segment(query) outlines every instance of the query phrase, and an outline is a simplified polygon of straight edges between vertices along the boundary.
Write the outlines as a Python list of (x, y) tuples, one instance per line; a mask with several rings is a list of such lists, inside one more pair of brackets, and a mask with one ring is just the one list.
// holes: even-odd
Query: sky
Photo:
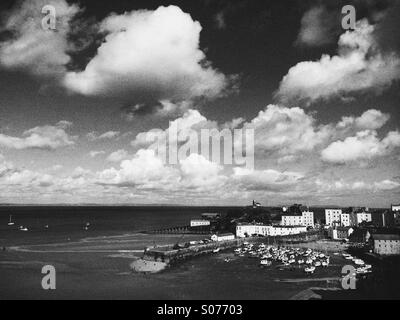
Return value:
[[(125, 204), (244, 205), (255, 199), (263, 205), (282, 205), (291, 204), (387, 207), (400, 201), (400, 134), (399, 130), (400, 72), (399, 2), (386, 0), (318, 1), (245, 1), (241, 0), (129, 1), (4, 0), (0, 4), (0, 203), (33, 204)], [(199, 152), (190, 152), (176, 164), (165, 163), (145, 138), (157, 130), (165, 140), (172, 125), (178, 127), (180, 146), (186, 144), (184, 133), (206, 129), (254, 129), (254, 168), (217, 162)], [(342, 26), (344, 4), (355, 7), (356, 19), (354, 28), (345, 31)], [(55, 29), (48, 28), (48, 12), (41, 9), (47, 5), (55, 7)]]

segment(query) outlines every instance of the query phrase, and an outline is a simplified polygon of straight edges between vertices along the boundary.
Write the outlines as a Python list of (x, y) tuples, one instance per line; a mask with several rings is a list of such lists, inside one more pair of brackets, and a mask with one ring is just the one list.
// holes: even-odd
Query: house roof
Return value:
[(223, 233), (221, 234), (217, 234), (218, 237), (225, 236), (234, 236), (234, 234), (232, 233)]
[(398, 234), (374, 234), (373, 237), (373, 239), (378, 240), (400, 240), (400, 235)]

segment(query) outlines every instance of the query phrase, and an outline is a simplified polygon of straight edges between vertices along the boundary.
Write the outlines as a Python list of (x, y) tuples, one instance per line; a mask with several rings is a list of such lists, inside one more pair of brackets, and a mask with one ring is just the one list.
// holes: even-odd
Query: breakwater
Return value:
[(151, 230), (145, 232), (145, 233), (150, 234), (210, 234), (211, 232), (209, 229), (193, 228), (187, 225), (185, 226), (177, 226), (166, 228)]

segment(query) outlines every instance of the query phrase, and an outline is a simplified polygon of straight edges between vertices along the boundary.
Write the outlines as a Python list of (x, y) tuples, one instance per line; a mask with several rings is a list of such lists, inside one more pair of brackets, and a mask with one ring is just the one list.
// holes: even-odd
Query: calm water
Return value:
[[(216, 212), (225, 213), (230, 209), (227, 207), (158, 207), (160, 206), (133, 207), (121, 206), (123, 207), (71, 206), (67, 207), (45, 206), (33, 207), (29, 206), (15, 207), (10, 207), (0, 206), (0, 244), (11, 241), (19, 243), (29, 239), (29, 243), (36, 242), (51, 241), (68, 236), (72, 239), (82, 238), (82, 237), (120, 234), (189, 224), (190, 219), (197, 217), (204, 212)], [(21, 225), (28, 228), (30, 232), (22, 232), (18, 230)], [(8, 226), (9, 216), (12, 215), (12, 221), (15, 223), (13, 227)], [(91, 223), (89, 231), (84, 231), (84, 227), (87, 222)], [(49, 229), (44, 229), (47, 224)]]
[[(301, 269), (294, 271), (280, 271), (273, 267), (265, 269), (260, 268), (258, 259), (240, 258), (233, 256), (232, 252), (226, 252), (216, 255), (211, 255), (189, 260), (162, 273), (154, 275), (133, 274), (128, 266), (133, 259), (116, 257), (109, 253), (94, 252), (90, 253), (41, 251), (37, 252), (17, 252), (5, 250), (0, 252), (0, 299), (18, 298), (25, 299), (57, 298), (136, 299), (286, 299), (311, 286), (324, 286), (326, 281), (281, 283), (280, 279), (306, 277)], [(52, 249), (57, 249), (59, 245), (66, 242), (77, 243), (83, 249), (101, 249), (108, 245), (108, 236), (133, 233), (144, 230), (187, 224), (191, 218), (196, 217), (203, 212), (227, 212), (230, 208), (210, 207), (6, 207), (0, 208), (0, 246), (27, 245), (46, 243), (53, 243), (54, 247), (46, 247)], [(57, 290), (49, 292), (41, 288), (41, 267), (47, 264), (54, 265), (57, 270)], [(343, 258), (332, 257), (333, 266), (319, 271), (312, 278), (339, 276)], [(106, 237), (105, 241), (87, 243), (88, 238), (94, 239)], [(7, 226), (10, 213), (15, 224), (12, 228)], [(18, 231), (20, 224), (29, 228), (29, 232)], [(87, 232), (83, 229), (86, 222), (90, 222), (91, 226)], [(232, 259), (229, 263), (225, 262), (225, 258)], [(44, 225), (49, 225), (49, 230), (44, 229)], [(134, 242), (132, 246), (141, 246)], [(122, 246), (128, 245), (121, 241)]]

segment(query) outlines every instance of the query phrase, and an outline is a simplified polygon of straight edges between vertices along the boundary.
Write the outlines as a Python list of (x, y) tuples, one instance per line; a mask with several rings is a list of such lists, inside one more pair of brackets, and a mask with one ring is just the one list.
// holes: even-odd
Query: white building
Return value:
[(341, 226), (345, 227), (349, 227), (351, 224), (350, 218), (350, 214), (348, 213), (342, 213), (340, 216), (340, 222)]
[(299, 215), (282, 215), (281, 221), (281, 225), (286, 226), (309, 226), (314, 227), (314, 213), (309, 211), (304, 211), (301, 216)]
[(250, 236), (255, 235), (267, 236), (268, 234), (268, 229), (272, 226), (269, 226), (261, 224), (238, 224), (236, 227), (236, 236), (241, 238)]
[(268, 236), (280, 236), (293, 235), (307, 232), (307, 230), (306, 226), (282, 226), (276, 225), (278, 226), (270, 226), (272, 227), (268, 229)]
[(341, 209), (325, 209), (325, 218), (326, 224), (331, 226), (335, 224), (340, 224), (341, 217), (342, 211)]
[(299, 225), (303, 225), (303, 216), (297, 215), (282, 215), (281, 220), (281, 225), (286, 226), (292, 226)]
[(215, 234), (211, 236), (211, 240), (214, 241), (218, 242), (222, 241), (233, 240), (235, 239), (235, 235), (231, 233), (225, 233), (223, 234)]
[(308, 211), (304, 211), (303, 213), (302, 211), (303, 222), (302, 226), (307, 226), (314, 227), (314, 212)]
[(363, 222), (370, 222), (372, 221), (372, 217), (371, 213), (363, 212), (359, 213), (356, 213), (356, 219), (357, 225), (358, 225)]
[(393, 212), (400, 212), (400, 204), (398, 205), (392, 205), (391, 208)]
[(305, 232), (307, 232), (306, 226), (289, 226), (277, 225), (273, 226), (260, 224), (238, 224), (236, 228), (236, 237), (242, 238), (251, 236), (255, 235), (268, 236), (280, 236), (298, 234)]
[(190, 222), (190, 226), (193, 227), (199, 227), (206, 226), (210, 226), (210, 220), (200, 219), (192, 219)]
[(374, 245), (374, 253), (382, 255), (400, 255), (400, 236), (396, 234), (375, 234), (373, 235)]

